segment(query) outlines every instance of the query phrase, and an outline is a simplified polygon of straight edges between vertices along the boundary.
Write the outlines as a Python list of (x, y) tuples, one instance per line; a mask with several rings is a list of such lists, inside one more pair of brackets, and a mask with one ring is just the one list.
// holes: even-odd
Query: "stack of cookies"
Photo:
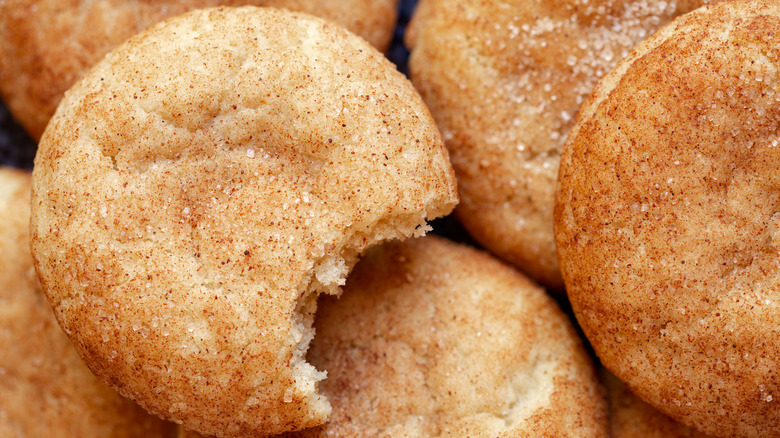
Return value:
[[(152, 3), (15, 1), (0, 2), (0, 97), (38, 146), (32, 173), (0, 168), (0, 241), (9, 257), (0, 267), (0, 435), (114, 437), (652, 437), (780, 437), (780, 321), (778, 277), (776, 163), (780, 161), (780, 90), (776, 90), (780, 4), (769, 0), (495, 2), (426, 0), (413, 4), (384, 1), (316, 2), (290, 0), (247, 2), (168, 1)], [(397, 51), (408, 15), (409, 78), (383, 55), (394, 35)]]

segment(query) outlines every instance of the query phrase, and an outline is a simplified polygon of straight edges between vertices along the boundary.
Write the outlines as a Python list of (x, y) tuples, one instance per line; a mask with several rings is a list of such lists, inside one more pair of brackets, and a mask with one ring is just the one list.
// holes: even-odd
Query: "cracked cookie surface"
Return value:
[(457, 201), (453, 173), (437, 129), (412, 85), (372, 46), (338, 26), (307, 15), (266, 8), (245, 7), (202, 10), (168, 20), (136, 36), (110, 54), (67, 94), (41, 142), (34, 170), (32, 238), (36, 267), (59, 321), (93, 372), (152, 412), (204, 433), (237, 436), (277, 433), (322, 424), (331, 408), (315, 387), (325, 375), (304, 361), (318, 292), (335, 294), (360, 252), (378, 241), (424, 233), (427, 219), (447, 214)]
[(287, 438), (339, 436), (360, 437), (446, 437), (457, 436), (482, 437), (606, 437), (606, 407), (592, 364), (568, 319), (541, 287), (486, 253), (433, 236), (389, 243), (368, 250), (348, 279), (341, 298), (323, 297), (315, 324), (317, 333), (308, 359), (329, 374), (321, 389), (331, 400), (335, 409), (328, 425), (291, 435)]
[(107, 53), (133, 35), (164, 19), (196, 9), (220, 6), (241, 6), (246, 5), (283, 8), (311, 14), (336, 22), (364, 38), (381, 50), (385, 50), (391, 41), (397, 13), (398, 0), (166, 0), (144, 1), (108, 0), (8, 0), (0, 3), (0, 93), (16, 119), (34, 139), (38, 140), (62, 97), (63, 93)]

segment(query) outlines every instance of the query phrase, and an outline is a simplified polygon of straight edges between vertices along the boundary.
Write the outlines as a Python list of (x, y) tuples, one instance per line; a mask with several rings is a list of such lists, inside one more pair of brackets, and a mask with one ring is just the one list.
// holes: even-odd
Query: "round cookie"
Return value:
[(780, 102), (775, 80), (780, 55), (775, 39), (780, 33), (780, 4), (768, 1), (732, 1), (701, 9), (678, 19), (646, 41), (604, 78), (582, 110), (562, 157), (555, 215), (557, 245), (568, 294), (578, 320), (603, 364), (650, 404), (680, 421), (713, 435), (735, 437), (780, 437), (780, 286), (777, 266), (780, 187), (778, 176)]
[(601, 379), (606, 389), (609, 408), (610, 437), (615, 438), (706, 438), (710, 436), (682, 424), (665, 415), (643, 401), (629, 390), (626, 385), (602, 367), (600, 371)]
[(332, 20), (363, 37), (381, 50), (385, 50), (391, 41), (397, 15), (398, 0), (168, 0), (146, 1), (110, 0), (85, 1), (81, 0), (8, 0), (0, 3), (0, 95), (17, 120), (34, 139), (38, 140), (66, 90), (109, 51), (133, 35), (159, 21), (192, 10), (206, 7), (251, 5), (283, 8), (308, 13)]
[(272, 434), (322, 424), (331, 409), (315, 387), (325, 375), (304, 361), (318, 292), (336, 293), (360, 252), (378, 241), (425, 233), (427, 219), (447, 214), (457, 201), (454, 176), (438, 130), (415, 89), (378, 50), (339, 26), (311, 16), (266, 8), (247, 7), (200, 10), (165, 21), (129, 40), (106, 57), (69, 90), (41, 140), (33, 173), (32, 247), (39, 275), (59, 321), (90, 368), (122, 393), (158, 415), (196, 431), (231, 436)]
[(497, 2), (474, 0), (422, 0), (414, 14), (406, 38), (411, 54), (409, 63), (412, 80), (429, 106), (444, 136), (458, 179), (461, 201), (455, 215), (474, 238), (493, 253), (515, 265), (551, 289), (562, 291), (563, 285), (558, 263), (553, 230), (554, 195), (561, 150), (580, 106), (601, 76), (639, 42), (673, 17), (701, 5), (702, 0), (652, 2), (648, 1), (575, 0), (549, 1), (516, 0)]
[(349, 277), (341, 298), (322, 297), (315, 323), (316, 335), (307, 358), (329, 374), (320, 386), (334, 406), (330, 421), (323, 427), (286, 435), (290, 438), (338, 436), (349, 437), (385, 436), (454, 437), (607, 437), (606, 406), (593, 366), (570, 322), (544, 290), (513, 269), (480, 251), (433, 236), (390, 243), (369, 250)]
[(58, 326), (36, 277), (29, 247), (30, 177), (26, 172), (0, 167), (0, 250), (3, 255), (0, 259), (0, 372), (0, 437), (48, 437), (59, 438), (82, 437), (96, 438), (111, 437), (120, 438), (175, 437), (175, 426), (150, 415), (134, 403), (121, 397), (93, 375), (81, 360), (69, 340)]

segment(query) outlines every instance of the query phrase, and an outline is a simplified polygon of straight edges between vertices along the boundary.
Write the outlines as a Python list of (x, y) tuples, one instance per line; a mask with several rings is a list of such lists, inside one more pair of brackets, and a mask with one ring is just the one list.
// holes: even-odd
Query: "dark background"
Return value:
[(11, 117), (5, 105), (0, 102), (0, 164), (8, 166), (19, 167), (28, 169), (32, 169), (33, 159), (37, 149), (37, 145)]

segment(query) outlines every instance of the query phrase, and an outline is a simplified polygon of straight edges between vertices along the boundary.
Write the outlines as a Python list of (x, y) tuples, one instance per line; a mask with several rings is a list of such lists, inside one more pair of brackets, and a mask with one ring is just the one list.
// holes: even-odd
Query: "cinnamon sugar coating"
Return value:
[(137, 35), (108, 55), (66, 95), (41, 142), (34, 168), (32, 242), (37, 271), (61, 324), (90, 368), (99, 376), (150, 411), (197, 431), (225, 436), (247, 436), (278, 433), (322, 424), (331, 408), (316, 386), (325, 375), (304, 361), (318, 293), (336, 293), (360, 252), (378, 241), (424, 233), (427, 219), (447, 214), (457, 201), (454, 176), (439, 134), (425, 106), (408, 81), (374, 47), (335, 24), (303, 14), (265, 8), (244, 7), (201, 10), (165, 21)]
[(633, 393), (626, 385), (605, 369), (601, 367), (600, 375), (607, 392), (607, 396), (609, 407), (609, 414), (610, 436), (614, 438), (709, 438), (710, 436), (676, 421), (649, 405)]
[(82, 361), (68, 338), (60, 329), (36, 276), (29, 247), (29, 226), (31, 179), (29, 173), (0, 166), (0, 291), (0, 395), (0, 437), (101, 438), (175, 438), (175, 425), (152, 416), (131, 401), (120, 396), (92, 374)]
[(290, 435), (286, 438), (321, 437), (540, 437), (607, 437), (605, 401), (590, 360), (570, 322), (543, 289), (512, 268), (481, 251), (434, 236), (390, 243), (369, 250), (349, 277), (341, 298), (323, 297), (315, 324), (317, 334), (308, 358), (328, 375), (321, 388), (330, 397), (334, 409), (329, 423), (319, 428)]
[(0, 3), (0, 95), (16, 119), (36, 141), (40, 139), (44, 129), (66, 90), (71, 86), (109, 51), (140, 31), (162, 20), (191, 10), (210, 7), (250, 5), (283, 8), (307, 13), (334, 21), (366, 39), (380, 50), (385, 51), (390, 44), (397, 15), (398, 0), (165, 0), (143, 1), (113, 0), (7, 0)]
[(707, 2), (699, 0), (664, 1), (646, 0), (567, 0), (545, 1), (421, 0), (414, 15), (405, 41), (411, 49), (410, 72), (413, 81), (430, 108), (444, 136), (457, 175), (461, 199), (455, 214), (470, 234), (482, 245), (551, 289), (562, 293), (563, 287), (555, 247), (553, 228), (554, 195), (561, 150), (581, 105), (601, 76), (607, 72), (637, 44), (673, 18)]
[(706, 7), (681, 17), (649, 39), (605, 77), (581, 111), (581, 117), (569, 138), (562, 158), (555, 218), (557, 244), (567, 291), (580, 324), (604, 365), (650, 404), (678, 420), (712, 435), (735, 437), (780, 437), (780, 325), (780, 289), (778, 259), (778, 233), (780, 197), (778, 120), (780, 109), (777, 81), (780, 56), (776, 39), (780, 32), (780, 5), (771, 1), (733, 1)]

